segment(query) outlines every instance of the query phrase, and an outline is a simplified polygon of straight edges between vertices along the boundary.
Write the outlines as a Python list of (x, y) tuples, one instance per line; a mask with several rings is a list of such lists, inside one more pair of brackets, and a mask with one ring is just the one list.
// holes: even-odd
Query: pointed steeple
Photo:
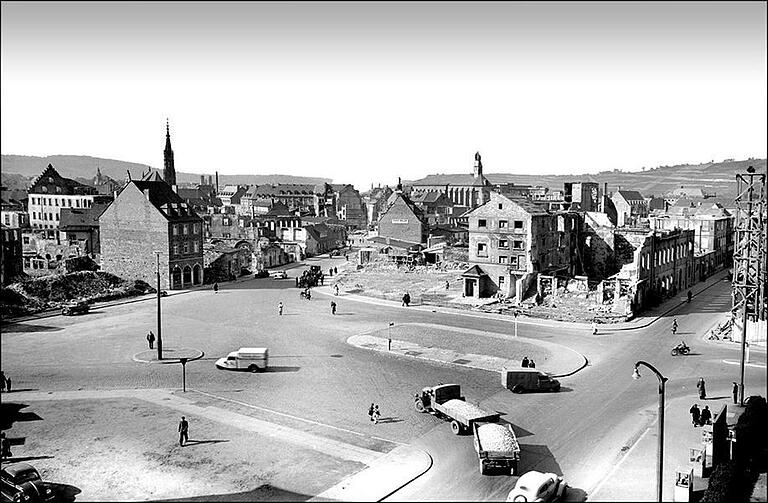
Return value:
[(166, 142), (164, 152), (164, 163), (163, 178), (170, 186), (176, 185), (176, 175), (174, 163), (174, 156), (171, 144), (168, 118), (166, 124)]

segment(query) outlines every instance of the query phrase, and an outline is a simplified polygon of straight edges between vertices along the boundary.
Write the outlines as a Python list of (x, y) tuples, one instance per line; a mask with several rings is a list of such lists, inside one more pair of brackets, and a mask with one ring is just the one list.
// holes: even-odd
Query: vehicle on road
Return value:
[(472, 425), (474, 436), (474, 446), (478, 456), (480, 474), (486, 474), (489, 469), (496, 468), (508, 471), (510, 475), (516, 475), (521, 452), (518, 441), (510, 424), (503, 425), (498, 423), (480, 423), (476, 422)]
[(274, 279), (287, 279), (288, 277), (287, 272), (284, 270), (280, 270), (276, 271), (272, 271), (269, 275)]
[(254, 273), (254, 278), (265, 278), (269, 277), (269, 271), (265, 270), (259, 270)]
[(248, 348), (244, 347), (236, 351), (229, 353), (227, 357), (221, 358), (216, 361), (216, 367), (225, 370), (247, 370), (254, 373), (264, 371), (268, 366), (268, 348)]
[(80, 314), (85, 314), (89, 312), (89, 306), (87, 301), (72, 301), (63, 306), (61, 312), (62, 315), (68, 316)]
[(334, 249), (329, 252), (329, 257), (333, 257), (340, 256), (341, 254), (339, 250)]
[(673, 356), (677, 356), (678, 354), (683, 355), (688, 355), (690, 352), (690, 347), (689, 347), (683, 342), (681, 342), (671, 350), (671, 355)]
[(27, 463), (20, 462), (3, 466), (0, 472), (0, 493), (2, 497), (2, 501), (18, 503), (23, 502), (46, 502), (55, 501), (56, 495), (51, 485), (43, 481), (38, 471), (32, 466)]
[(552, 378), (551, 374), (545, 373), (534, 368), (517, 368), (511, 369), (507, 368), (503, 368), (501, 374), (502, 386), (516, 393), (522, 393), (526, 391), (560, 391), (561, 385), (557, 379)]
[(563, 480), (563, 478), (553, 473), (544, 473), (536, 471), (529, 471), (521, 476), (513, 489), (508, 495), (506, 502), (555, 502), (560, 501), (564, 498), (567, 485)]
[(414, 393), (414, 404), (416, 411), (424, 413), (428, 412), (450, 421), (452, 432), (457, 435), (463, 433), (472, 428), (472, 424), (476, 422), (498, 422), (500, 414), (487, 412), (474, 405), (467, 403), (461, 393), (460, 384), (442, 384), (434, 387), (426, 387), (419, 393)]

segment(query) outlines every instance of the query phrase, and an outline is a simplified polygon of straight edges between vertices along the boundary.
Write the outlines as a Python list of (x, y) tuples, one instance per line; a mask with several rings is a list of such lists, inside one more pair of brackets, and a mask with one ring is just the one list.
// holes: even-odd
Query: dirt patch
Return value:
[[(260, 436), (201, 417), (186, 416), (190, 423), (190, 443), (184, 447), (179, 447), (177, 428), (181, 413), (137, 399), (109, 399), (105, 400), (68, 400), (64, 402), (32, 402), (5, 432), (14, 444), (14, 459), (26, 459), (38, 469), (47, 481), (74, 486), (81, 491), (77, 500), (98, 501), (197, 498), (217, 497), (227, 499), (226, 495), (247, 495), (251, 501), (285, 491), (295, 500), (306, 499), (326, 489), (363, 466)], [(25, 420), (32, 412), (38, 420)]]

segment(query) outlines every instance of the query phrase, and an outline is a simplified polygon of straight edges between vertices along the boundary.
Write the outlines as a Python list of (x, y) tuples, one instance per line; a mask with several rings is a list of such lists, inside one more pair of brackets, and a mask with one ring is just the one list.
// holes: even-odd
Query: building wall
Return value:
[(367, 225), (367, 213), (361, 197), (358, 191), (351, 187), (347, 187), (338, 193), (336, 204), (336, 214), (339, 219), (347, 222), (349, 227), (356, 228), (365, 228)]
[(0, 213), (0, 222), (7, 227), (14, 228), (25, 228), (30, 226), (29, 215), (26, 211), (16, 210), (2, 210)]
[(416, 243), (425, 243), (427, 235), (426, 227), (423, 223), (405, 202), (402, 198), (398, 198), (394, 203), (380, 218), (378, 232), (381, 237)]
[(59, 227), (60, 215), (61, 208), (88, 208), (93, 205), (94, 195), (76, 195), (42, 194), (30, 193), (28, 201), (28, 211), (30, 219), (30, 225), (34, 228), (51, 229), (55, 229)]
[(14, 229), (2, 228), (2, 244), (0, 261), (2, 264), (0, 268), (0, 283), (4, 286), (10, 283), (19, 275), (23, 273), (23, 257), (21, 231), (20, 229)]

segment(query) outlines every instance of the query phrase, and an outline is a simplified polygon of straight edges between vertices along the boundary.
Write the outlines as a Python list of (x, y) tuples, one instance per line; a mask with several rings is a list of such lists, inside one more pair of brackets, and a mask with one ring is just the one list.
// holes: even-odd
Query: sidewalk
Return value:
[[(689, 461), (689, 452), (691, 448), (702, 448), (702, 428), (692, 426), (689, 410), (692, 404), (697, 403), (702, 410), (707, 405), (714, 416), (722, 405), (727, 405), (726, 422), (730, 425), (735, 424), (743, 409), (732, 403), (730, 388), (725, 390), (711, 390), (712, 399), (700, 400), (694, 395), (669, 400), (665, 407), (664, 436), (663, 501), (673, 501), (676, 470), (687, 470), (693, 466)], [(589, 499), (597, 501), (656, 501), (656, 468), (658, 456), (658, 423), (655, 419), (641, 435), (637, 442), (618, 459), (612, 471), (589, 493)], [(695, 493), (706, 489), (709, 480), (694, 476), (694, 484), (693, 488)], [(657, 415), (657, 406), (642, 412)]]

